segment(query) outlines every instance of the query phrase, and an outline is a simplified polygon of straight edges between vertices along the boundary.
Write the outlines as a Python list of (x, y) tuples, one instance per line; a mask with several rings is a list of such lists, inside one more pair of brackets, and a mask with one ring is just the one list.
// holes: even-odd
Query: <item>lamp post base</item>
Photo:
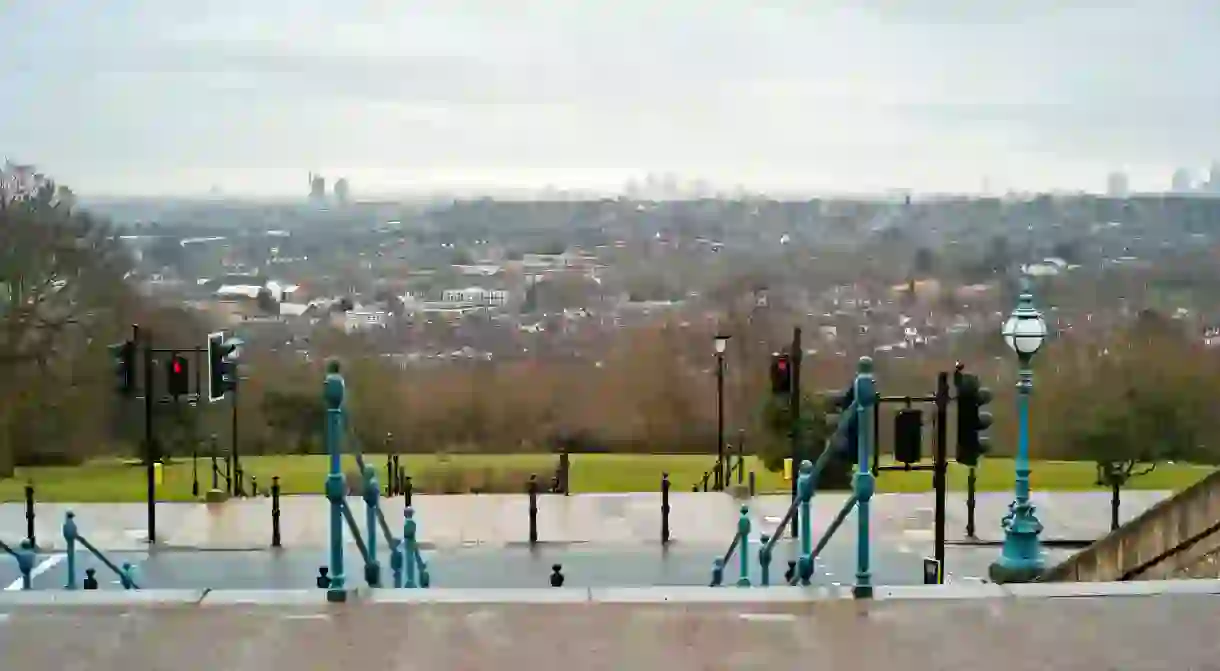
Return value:
[(1003, 522), (1005, 537), (1001, 555), (989, 568), (989, 578), (995, 583), (1014, 583), (1033, 582), (1044, 570), (1044, 562), (1039, 537), (1043, 528), (1036, 516), (1032, 505), (1014, 502), (1009, 515)]

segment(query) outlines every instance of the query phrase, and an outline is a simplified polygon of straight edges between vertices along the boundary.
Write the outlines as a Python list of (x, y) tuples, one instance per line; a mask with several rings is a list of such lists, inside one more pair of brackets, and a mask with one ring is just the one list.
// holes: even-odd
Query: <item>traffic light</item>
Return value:
[(132, 396), (135, 391), (135, 361), (136, 347), (133, 341), (128, 340), (121, 343), (112, 344), (108, 346), (114, 367), (116, 391), (123, 396)]
[(185, 356), (179, 355), (173, 355), (170, 360), (168, 369), (167, 386), (170, 395), (175, 398), (185, 396), (190, 394), (189, 361)]
[(791, 362), (788, 354), (784, 353), (776, 353), (772, 355), (770, 371), (771, 385), (772, 393), (785, 395), (790, 393), (792, 386), (792, 379)]
[(991, 390), (981, 386), (977, 375), (962, 372), (957, 384), (958, 409), (957, 414), (957, 448), (956, 461), (966, 466), (976, 466), (979, 457), (989, 452), (989, 438), (983, 434), (991, 425), (993, 421), (992, 414), (981, 409), (992, 400)]
[(919, 409), (905, 408), (896, 413), (894, 420), (894, 456), (896, 461), (903, 464), (911, 464), (918, 463), (922, 458), (922, 414)]
[(226, 340), (223, 332), (216, 332), (208, 335), (208, 398), (210, 403), (223, 399), (226, 393), (235, 389), (237, 380), (237, 349), (240, 342), (234, 339)]
[(858, 436), (859, 414), (854, 405), (854, 385), (843, 392), (830, 395), (829, 400), (828, 418), (834, 428), (830, 441), (830, 448), (841, 456), (854, 458), (858, 445)]

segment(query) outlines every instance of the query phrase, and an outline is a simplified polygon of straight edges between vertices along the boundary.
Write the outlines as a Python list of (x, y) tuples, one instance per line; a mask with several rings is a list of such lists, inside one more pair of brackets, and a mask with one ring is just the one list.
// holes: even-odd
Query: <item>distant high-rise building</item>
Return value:
[(333, 189), (335, 200), (341, 205), (347, 205), (350, 193), (349, 188), (349, 181), (345, 178), (340, 178), (335, 183)]
[(1127, 175), (1122, 172), (1113, 172), (1108, 175), (1107, 182), (1107, 195), (1111, 197), (1120, 198), (1126, 198), (1129, 194), (1129, 180)]
[(1213, 161), (1209, 171), (1208, 190), (1214, 193), (1220, 193), (1220, 161)]
[(311, 172), (309, 177), (310, 195), (310, 200), (316, 202), (323, 202), (326, 198), (326, 182), (323, 176), (312, 173)]
[(1176, 193), (1182, 193), (1191, 191), (1193, 184), (1193, 177), (1190, 170), (1186, 168), (1179, 168), (1173, 173), (1171, 181), (1171, 190)]

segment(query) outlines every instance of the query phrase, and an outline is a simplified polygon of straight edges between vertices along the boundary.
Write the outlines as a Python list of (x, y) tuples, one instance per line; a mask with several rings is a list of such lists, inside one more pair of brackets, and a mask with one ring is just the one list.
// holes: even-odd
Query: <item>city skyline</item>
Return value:
[(413, 10), (372, 2), (348, 5), (270, 0), (257, 6), (172, 0), (151, 4), (130, 0), (71, 10), (21, 2), (0, 12), (0, 32), (17, 67), (0, 74), (9, 99), (0, 121), (0, 154), (38, 166), (84, 195), (203, 195), (212, 191), (258, 197), (304, 197), (303, 176), (310, 170), (350, 180), (353, 195), (544, 189), (619, 191), (628, 180), (669, 172), (729, 190), (819, 193), (943, 192), (1106, 191), (1109, 174), (1122, 171), (1134, 192), (1168, 190), (1172, 173), (1183, 165), (1204, 168), (1220, 153), (1220, 90), (1200, 85), (1220, 55), (1220, 17), (1203, 2), (1137, 3), (1106, 9), (1039, 0), (1008, 8), (929, 1), (917, 12), (878, 1), (859, 5), (780, 2), (763, 9), (746, 2), (645, 4), (574, 2), (558, 6), (523, 1), (511, 7), (472, 0)]

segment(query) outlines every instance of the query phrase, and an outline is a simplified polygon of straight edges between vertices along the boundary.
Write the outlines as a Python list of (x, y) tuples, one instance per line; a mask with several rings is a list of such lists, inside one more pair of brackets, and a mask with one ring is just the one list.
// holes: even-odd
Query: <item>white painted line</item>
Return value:
[[(45, 573), (64, 560), (66, 555), (62, 554), (56, 554), (48, 557), (34, 567), (31, 571), (30, 577), (33, 579)], [(17, 591), (22, 589), (22, 579), (18, 578), (3, 589), (6, 591)]]
[(793, 622), (796, 618), (794, 614), (780, 613), (740, 613), (739, 618), (743, 620), (755, 622)]
[(331, 615), (324, 613), (314, 613), (312, 614), (296, 614), (284, 615), (279, 619), (288, 620), (329, 620)]

